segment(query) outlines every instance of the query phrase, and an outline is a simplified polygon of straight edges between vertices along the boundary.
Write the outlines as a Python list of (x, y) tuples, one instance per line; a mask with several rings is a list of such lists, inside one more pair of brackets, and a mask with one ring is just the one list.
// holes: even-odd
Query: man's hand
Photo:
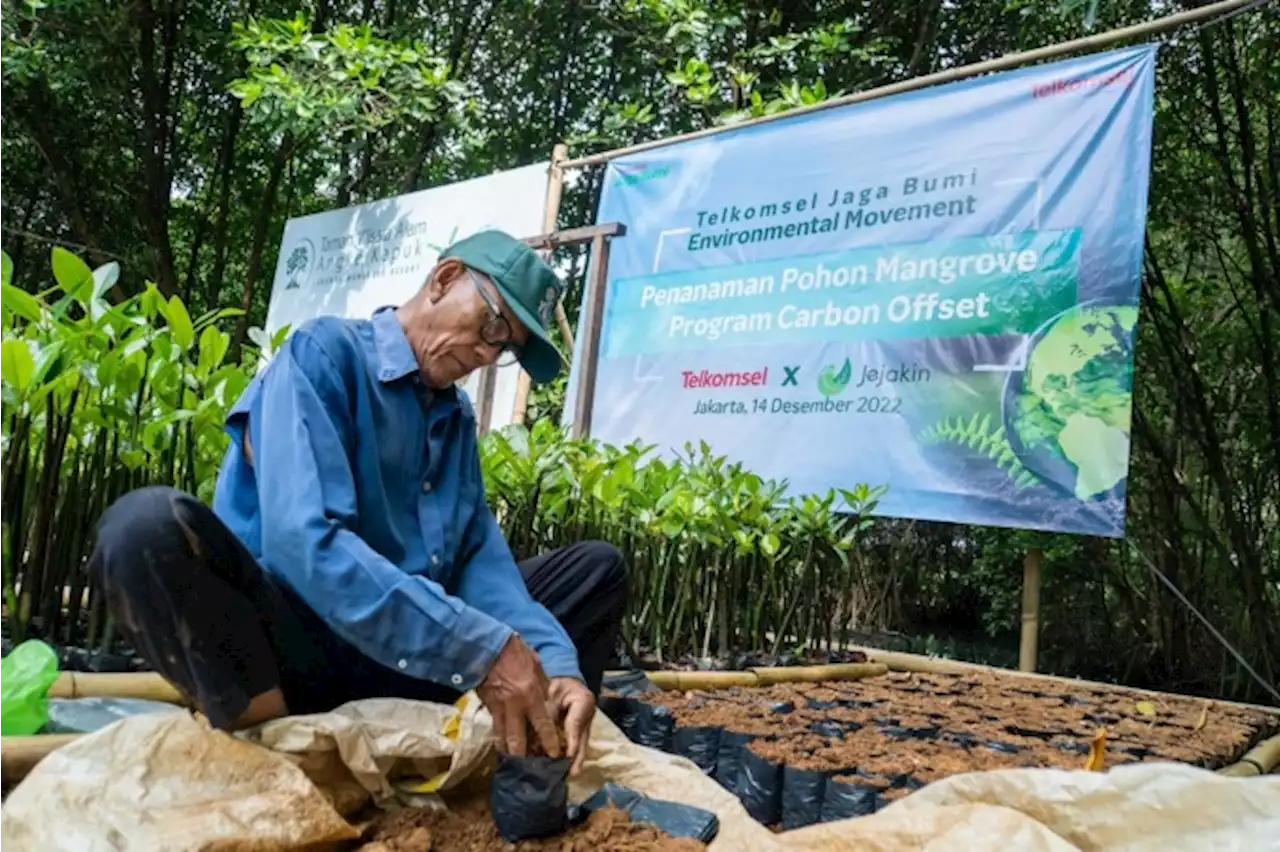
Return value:
[(499, 747), (512, 756), (524, 757), (527, 751), (527, 730), (531, 727), (548, 757), (561, 757), (561, 747), (555, 724), (549, 713), (548, 680), (535, 653), (514, 633), (508, 640), (494, 662), (486, 679), (477, 689), (477, 694), (491, 714)]
[(559, 677), (551, 680), (548, 692), (553, 712), (557, 719), (562, 719), (567, 742), (566, 755), (571, 759), (571, 775), (576, 776), (585, 762), (591, 724), (596, 711), (596, 702), (593, 695), (582, 682), (570, 677)]

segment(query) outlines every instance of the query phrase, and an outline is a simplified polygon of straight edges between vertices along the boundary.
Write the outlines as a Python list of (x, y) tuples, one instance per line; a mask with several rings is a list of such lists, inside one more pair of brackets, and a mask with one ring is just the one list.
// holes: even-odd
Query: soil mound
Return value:
[(375, 820), (366, 833), (367, 842), (359, 848), (364, 852), (700, 852), (707, 848), (703, 843), (687, 838), (672, 838), (651, 827), (633, 823), (626, 812), (614, 807), (605, 807), (594, 812), (582, 823), (555, 837), (507, 843), (500, 837), (485, 800), (473, 800), (446, 811), (408, 809), (385, 815)]

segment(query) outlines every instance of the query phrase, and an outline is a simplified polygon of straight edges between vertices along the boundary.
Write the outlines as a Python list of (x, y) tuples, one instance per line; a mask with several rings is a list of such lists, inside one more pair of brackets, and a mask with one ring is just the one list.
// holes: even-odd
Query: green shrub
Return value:
[(193, 320), (177, 295), (166, 300), (152, 284), (127, 302), (111, 305), (104, 298), (120, 272), (115, 262), (93, 270), (72, 253), (55, 247), (51, 256), (54, 285), (33, 293), (13, 285), (10, 259), (3, 257), (3, 558), (5, 600), (13, 639), (22, 641), (32, 618), (39, 618), (43, 635), (62, 641), (109, 640), (99, 596), (90, 591), (88, 636), (81, 635), (81, 615), (87, 580), (84, 564), (98, 515), (120, 494), (148, 483), (172, 484), (209, 500), (226, 440), (222, 427), (226, 410), (249, 382), (259, 356), (249, 348), (242, 364), (224, 364), (231, 338), (217, 323), (241, 312), (218, 310)]

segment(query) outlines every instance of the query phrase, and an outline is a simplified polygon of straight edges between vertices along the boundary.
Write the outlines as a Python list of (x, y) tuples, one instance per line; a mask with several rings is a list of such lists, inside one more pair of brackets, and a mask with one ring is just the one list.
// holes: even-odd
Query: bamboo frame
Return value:
[(27, 736), (5, 736), (0, 739), (0, 776), (6, 786), (18, 783), (27, 776), (37, 764), (55, 750), (79, 738), (83, 734), (47, 734)]
[[(1196, 697), (1181, 694), (1164, 692), (1082, 679), (1030, 672), (1026, 672), (967, 662), (925, 656), (903, 652), (896, 652), (861, 646), (852, 646), (847, 650), (856, 650), (865, 653), (869, 661), (885, 663), (891, 671), (957, 675), (984, 674), (1023, 679), (1034, 682), (1072, 687), (1094, 687), (1108, 689), (1122, 689), (1134, 693), (1160, 699), (1177, 698), (1184, 699)], [(1217, 705), (1264, 712), (1280, 716), (1280, 707), (1269, 706), (1215, 699), (1203, 699)]]
[(48, 691), (48, 698), (111, 697), (139, 698), (186, 706), (190, 704), (176, 688), (160, 675), (153, 672), (121, 673), (95, 673), (61, 672)]
[[(543, 234), (555, 232), (563, 188), (564, 173), (561, 164), (566, 159), (568, 151), (567, 145), (559, 143), (554, 146), (550, 164), (542, 225)], [(522, 424), (527, 413), (528, 397), (532, 388), (532, 378), (526, 371), (521, 370), (518, 381), (517, 392), (512, 414), (512, 423)], [(557, 300), (555, 307), (555, 318), (571, 360), (574, 344), (571, 328), (561, 300)], [(550, 254), (554, 247), (548, 246), (545, 251), (546, 256)]]
[(1251, 777), (1269, 774), (1276, 771), (1280, 764), (1280, 733), (1261, 742), (1249, 751), (1237, 762), (1218, 770), (1218, 774), (1230, 777)]
[(752, 687), (788, 683), (812, 683), (826, 681), (845, 681), (881, 676), (888, 672), (888, 666), (876, 663), (855, 663), (794, 667), (752, 668), (742, 671), (673, 671), (669, 670), (646, 672), (647, 679), (660, 689), (681, 691), (694, 689), (711, 690), (732, 687)]
[(756, 118), (729, 125), (713, 127), (564, 161), (561, 165), (562, 169), (581, 168), (601, 164), (620, 157), (759, 125), (969, 78), (1063, 56), (1109, 46), (1125, 40), (1143, 38), (1172, 30), (1178, 27), (1232, 14), (1241, 10), (1258, 0), (1221, 0), (1204, 6), (1169, 15), (1158, 19), (1068, 41), (1007, 55), (999, 58), (957, 67), (771, 115)]

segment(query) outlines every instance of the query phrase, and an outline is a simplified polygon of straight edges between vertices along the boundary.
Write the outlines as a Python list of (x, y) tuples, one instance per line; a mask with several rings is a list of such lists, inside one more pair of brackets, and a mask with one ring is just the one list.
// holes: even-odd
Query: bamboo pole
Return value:
[(1144, 38), (1172, 30), (1178, 27), (1232, 14), (1243, 10), (1251, 4), (1262, 6), (1257, 0), (1222, 0), (1201, 7), (1165, 16), (1158, 19), (1076, 39), (900, 81), (873, 89), (732, 124), (713, 127), (568, 160), (561, 165), (564, 169), (588, 167), (629, 155), (744, 128), (920, 89), (1081, 52), (1107, 47), (1125, 40)]
[[(1161, 699), (1174, 698), (1193, 699), (1197, 697), (1102, 682), (1037, 673), (1024, 672), (962, 661), (928, 657), (904, 652), (896, 652), (861, 646), (852, 646), (846, 649), (860, 651), (866, 654), (869, 661), (885, 663), (891, 671), (954, 675), (983, 674), (1026, 680), (1030, 682), (1078, 688), (1122, 689), (1129, 692)], [(1215, 705), (1231, 707), (1280, 715), (1280, 707), (1212, 699)]]
[(785, 683), (807, 683), (852, 680), (880, 676), (888, 672), (888, 667), (882, 664), (839, 664), (798, 667), (755, 668), (742, 671), (654, 671), (645, 673), (650, 682), (663, 690), (718, 689), (736, 686), (753, 687)]
[(1041, 583), (1041, 563), (1042, 553), (1039, 548), (1030, 548), (1025, 555), (1023, 565), (1023, 576), (1021, 610), (1021, 622), (1019, 668), (1021, 672), (1035, 672), (1037, 665), (1038, 643), (1038, 620)]
[(50, 687), (48, 698), (113, 697), (146, 699), (181, 705), (189, 705), (179, 691), (160, 675), (153, 672), (123, 673), (96, 673), (62, 672)]
[(833, 681), (854, 680), (881, 676), (887, 673), (888, 667), (881, 663), (846, 663), (796, 667), (754, 668), (750, 670), (758, 677), (760, 685), (769, 685), (783, 683), (811, 683), (823, 681)]
[[(568, 155), (567, 145), (558, 142), (553, 148), (548, 175), (548, 180), (542, 225), (542, 232), (546, 235), (555, 231), (563, 189), (564, 173), (561, 165)], [(511, 423), (523, 424), (527, 409), (528, 399), (532, 386), (531, 376), (522, 369), (519, 376)], [(571, 329), (561, 300), (557, 300), (555, 307), (555, 318), (570, 360), (574, 345)], [(549, 257), (554, 248), (548, 247), (545, 254)]]
[(1250, 777), (1264, 775), (1274, 772), (1280, 765), (1280, 733), (1261, 742), (1248, 752), (1237, 762), (1218, 770), (1218, 774), (1230, 777)]
[(48, 734), (28, 736), (8, 736), (0, 737), (0, 775), (6, 786), (18, 783), (27, 776), (34, 767), (50, 753), (82, 736), (81, 734)]

